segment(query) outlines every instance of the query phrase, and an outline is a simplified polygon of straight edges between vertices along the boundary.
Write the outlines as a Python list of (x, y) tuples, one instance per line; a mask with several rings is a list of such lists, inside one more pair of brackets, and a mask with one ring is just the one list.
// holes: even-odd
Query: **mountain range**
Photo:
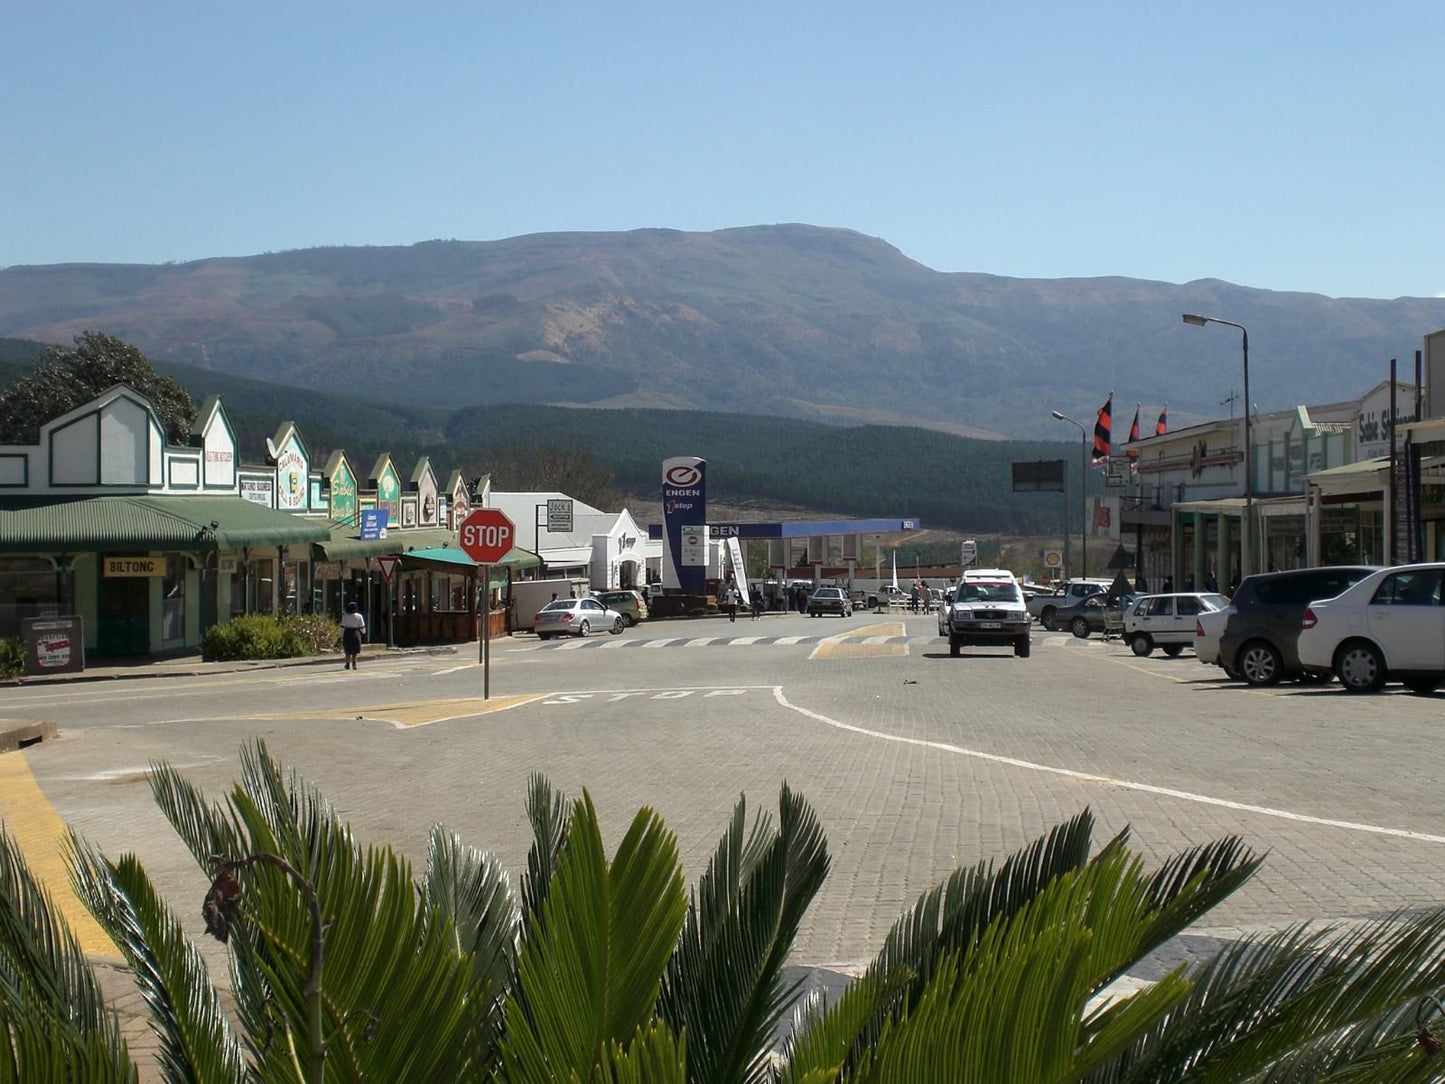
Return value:
[(401, 247), (331, 247), (161, 265), (77, 264), (0, 269), (0, 335), (64, 343), (83, 330), (103, 331), (134, 343), (156, 361), (417, 408), (516, 403), (626, 408), (686, 408), (851, 423), (910, 424), (978, 438), (1059, 438), (1051, 408), (1085, 420), (1115, 392), (1115, 440), (1122, 440), (1136, 401), (1144, 402), (1146, 424), (1167, 401), (1173, 426), (1222, 414), (1221, 401), (1241, 387), (1240, 336), (1228, 327), (1193, 328), (1180, 323), (1183, 311), (1213, 314), (1249, 327), (1251, 394), (1260, 410), (1358, 397), (1386, 376), (1393, 356), (1407, 376), (1424, 334), (1445, 326), (1445, 298), (1347, 299), (1253, 289), (1208, 278), (1180, 285), (1128, 278), (1028, 279), (929, 270), (883, 241), (843, 229), (779, 224), (695, 233), (666, 230), (540, 234), (489, 242), (431, 241)]

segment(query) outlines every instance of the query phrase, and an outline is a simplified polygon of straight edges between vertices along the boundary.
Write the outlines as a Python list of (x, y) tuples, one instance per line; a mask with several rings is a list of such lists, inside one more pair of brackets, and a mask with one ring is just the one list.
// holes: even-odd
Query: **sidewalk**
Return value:
[[(342, 654), (338, 651), (320, 655), (281, 659), (206, 661), (198, 654), (162, 659), (149, 659), (125, 663), (88, 666), (83, 672), (34, 675), (26, 675), (10, 681), (0, 681), (0, 687), (21, 687), (115, 680), (197, 676), (302, 666), (335, 665), (342, 661)], [(399, 655), (433, 654), (440, 655), (459, 654), (463, 644), (450, 644), (416, 647), (392, 648), (379, 644), (363, 645), (362, 658), (381, 658)]]

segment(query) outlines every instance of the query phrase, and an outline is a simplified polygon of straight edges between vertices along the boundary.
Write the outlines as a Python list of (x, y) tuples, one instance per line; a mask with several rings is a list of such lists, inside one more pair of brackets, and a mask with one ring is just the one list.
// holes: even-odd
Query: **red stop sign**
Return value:
[(459, 543), (463, 551), (480, 564), (494, 564), (501, 560), (513, 547), (515, 529), (511, 520), (498, 509), (478, 509), (471, 512), (459, 527)]

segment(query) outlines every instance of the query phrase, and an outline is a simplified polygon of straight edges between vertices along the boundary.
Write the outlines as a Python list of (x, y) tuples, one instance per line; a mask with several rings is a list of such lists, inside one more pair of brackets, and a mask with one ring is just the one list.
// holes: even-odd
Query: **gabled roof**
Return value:
[(210, 395), (201, 403), (190, 431), (190, 445), (200, 446), (214, 416), (218, 414), (234, 444), (236, 440), (235, 430), (218, 395)]
[(344, 462), (353, 478), (356, 479), (356, 471), (343, 449), (337, 449), (331, 453), (327, 460), (322, 473), (327, 478), (332, 477), (340, 465)]
[(398, 478), (400, 478), (400, 472), (396, 470), (389, 453), (382, 453), (375, 461), (366, 480), (373, 485), (380, 479), (387, 467), (391, 465)]
[(267, 440), (267, 458), (273, 462), (290, 437), (294, 436), (309, 464), (311, 458), (309, 449), (293, 421), (287, 420), (281, 423), (273, 437)]
[(411, 485), (419, 488), (421, 481), (427, 474), (431, 474), (433, 485), (436, 485), (436, 474), (429, 462), (429, 457), (423, 455), (417, 462), (410, 477)]

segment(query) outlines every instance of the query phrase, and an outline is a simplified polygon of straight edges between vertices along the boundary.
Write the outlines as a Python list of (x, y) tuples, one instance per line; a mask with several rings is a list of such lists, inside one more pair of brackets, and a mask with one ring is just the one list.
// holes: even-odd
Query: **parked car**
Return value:
[(648, 614), (647, 603), (637, 591), (626, 589), (595, 592), (593, 596), (606, 607), (618, 611), (623, 617), (625, 624), (630, 627), (647, 618)]
[(1302, 616), (1297, 648), (1300, 665), (1313, 672), (1333, 673), (1348, 692), (1373, 692), (1390, 680), (1399, 680), (1416, 693), (1429, 694), (1445, 682), (1445, 602), (1442, 598), (1445, 562), (1391, 567), (1373, 573), (1333, 598), (1310, 602)]
[(550, 602), (534, 616), (533, 626), (539, 640), (546, 640), (555, 635), (570, 635), (578, 637), (586, 637), (594, 630), (606, 629), (615, 635), (621, 633), (626, 625), (622, 613), (604, 606), (594, 598), (558, 599)]
[(1222, 610), (1229, 601), (1220, 594), (1187, 592), (1140, 596), (1132, 607), (1125, 611), (1123, 619), (1123, 635), (1136, 656), (1147, 657), (1157, 645), (1170, 657), (1177, 656), (1194, 641), (1197, 618), (1200, 613)]
[(1011, 646), (1016, 657), (1029, 658), (1031, 647), (1030, 629), (1032, 624), (1019, 584), (1010, 576), (1008, 580), (982, 580), (966, 578), (956, 587), (954, 600), (946, 609), (947, 618), (946, 633), (949, 639), (950, 655), (957, 657), (962, 646)]
[(841, 617), (851, 616), (852, 610), (851, 600), (843, 589), (836, 587), (819, 587), (809, 595), (805, 611), (809, 617), (830, 613), (834, 613)]
[(911, 596), (901, 588), (890, 585), (883, 585), (867, 593), (867, 605), (871, 608), (894, 605), (907, 605)]
[(1300, 664), (1296, 646), (1304, 611), (1312, 601), (1334, 597), (1376, 571), (1376, 566), (1327, 566), (1253, 575), (1245, 578), (1236, 589), (1226, 610), (1229, 616), (1220, 638), (1218, 663), (1228, 675), (1257, 686), (1270, 685), (1287, 678), (1312, 678)]
[(1055, 630), (1067, 629), (1077, 638), (1088, 638), (1093, 632), (1104, 633), (1106, 625), (1106, 617), (1112, 609), (1115, 618), (1122, 620), (1122, 614), (1136, 601), (1133, 595), (1116, 596), (1111, 600), (1106, 592), (1099, 592), (1079, 600), (1071, 605), (1058, 607), (1052, 616), (1052, 625), (1045, 626)]
[(1037, 594), (1027, 600), (1028, 611), (1047, 629), (1063, 628), (1069, 626), (1056, 623), (1056, 615), (1059, 609), (1072, 606), (1092, 595), (1107, 593), (1113, 581), (1106, 579), (1072, 579), (1051, 593)]
[[(1196, 658), (1200, 663), (1208, 665), (1218, 665), (1220, 639), (1228, 619), (1228, 606), (1222, 609), (1204, 612), (1197, 615), (1195, 622), (1195, 633), (1193, 643)], [(1228, 674), (1233, 678), (1238, 674)]]

